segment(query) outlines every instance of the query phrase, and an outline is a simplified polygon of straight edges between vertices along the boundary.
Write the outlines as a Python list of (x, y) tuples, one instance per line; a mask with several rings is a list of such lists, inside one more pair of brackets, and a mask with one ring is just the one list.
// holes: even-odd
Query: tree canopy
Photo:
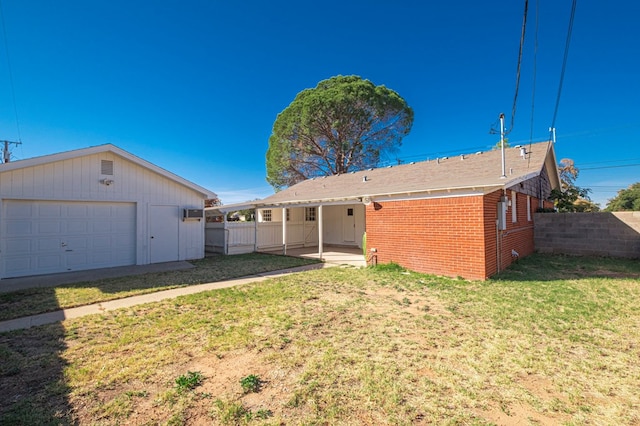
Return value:
[(629, 186), (629, 188), (620, 190), (616, 196), (608, 201), (605, 211), (640, 211), (640, 181)]
[(559, 170), (560, 174), (561, 188), (552, 190), (551, 197), (554, 201), (556, 209), (560, 212), (594, 211), (597, 206), (592, 203), (589, 196), (590, 189), (576, 186), (575, 182), (580, 171), (576, 168), (573, 160), (565, 158), (560, 161)]
[(413, 111), (398, 93), (381, 85), (377, 87), (371, 82), (358, 76), (338, 76), (319, 82), (315, 88), (304, 90), (297, 95), (290, 105), (277, 116), (269, 141), (269, 147), (266, 155), (267, 181), (278, 191), (308, 178), (345, 173), (377, 166), (384, 155), (394, 152), (401, 144), (402, 139), (410, 132), (413, 122)]

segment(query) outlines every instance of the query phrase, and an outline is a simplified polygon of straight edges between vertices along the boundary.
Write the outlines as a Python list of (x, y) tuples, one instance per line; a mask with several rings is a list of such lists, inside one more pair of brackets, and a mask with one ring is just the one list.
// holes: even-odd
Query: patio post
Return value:
[(287, 208), (283, 206), (282, 211), (282, 239), (283, 251), (283, 255), (287, 255), (287, 239), (286, 214)]
[(323, 256), (323, 205), (320, 204), (318, 207), (318, 246), (319, 250), (318, 255), (319, 255), (319, 259), (322, 260)]

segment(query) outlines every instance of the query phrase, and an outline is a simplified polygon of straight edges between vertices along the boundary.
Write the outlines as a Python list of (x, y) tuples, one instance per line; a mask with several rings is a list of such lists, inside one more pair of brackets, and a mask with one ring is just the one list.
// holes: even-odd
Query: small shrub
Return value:
[(252, 374), (245, 377), (240, 380), (240, 383), (244, 393), (254, 393), (259, 391), (262, 383), (261, 379), (256, 375)]
[(192, 390), (198, 386), (202, 384), (204, 377), (200, 372), (187, 372), (189, 373), (180, 376), (175, 380), (176, 386), (179, 393)]

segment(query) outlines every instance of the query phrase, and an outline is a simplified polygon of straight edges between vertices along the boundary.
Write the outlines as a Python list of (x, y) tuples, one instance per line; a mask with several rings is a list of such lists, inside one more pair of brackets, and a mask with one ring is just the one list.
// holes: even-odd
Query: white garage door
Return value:
[(0, 245), (2, 263), (0, 271), (4, 278), (91, 269), (135, 264), (136, 256), (135, 244), (136, 232), (135, 203), (29, 201), (7, 200), (3, 204), (3, 211), (1, 216)]

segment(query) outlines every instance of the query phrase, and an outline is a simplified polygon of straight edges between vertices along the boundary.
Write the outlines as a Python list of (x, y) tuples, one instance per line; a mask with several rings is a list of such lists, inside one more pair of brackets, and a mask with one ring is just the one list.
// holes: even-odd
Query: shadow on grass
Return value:
[(640, 279), (640, 261), (632, 259), (601, 257), (589, 257), (560, 255), (556, 254), (552, 255), (535, 253), (515, 262), (506, 269), (490, 278), (491, 281), (550, 281), (589, 278), (621, 278)]
[(46, 332), (41, 328), (23, 330), (0, 334), (0, 415), (0, 425), (71, 425), (76, 424), (72, 417), (68, 398), (69, 390), (64, 375), (66, 364), (60, 355), (66, 350), (65, 331), (60, 323), (45, 326)]
[(268, 254), (251, 253), (245, 255), (223, 256), (213, 256), (192, 262), (194, 268), (88, 281), (58, 285), (54, 287), (31, 288), (7, 293), (0, 293), (0, 321), (31, 315), (55, 311), (61, 308), (68, 308), (175, 288), (220, 281), (311, 264), (319, 262), (315, 260)]

